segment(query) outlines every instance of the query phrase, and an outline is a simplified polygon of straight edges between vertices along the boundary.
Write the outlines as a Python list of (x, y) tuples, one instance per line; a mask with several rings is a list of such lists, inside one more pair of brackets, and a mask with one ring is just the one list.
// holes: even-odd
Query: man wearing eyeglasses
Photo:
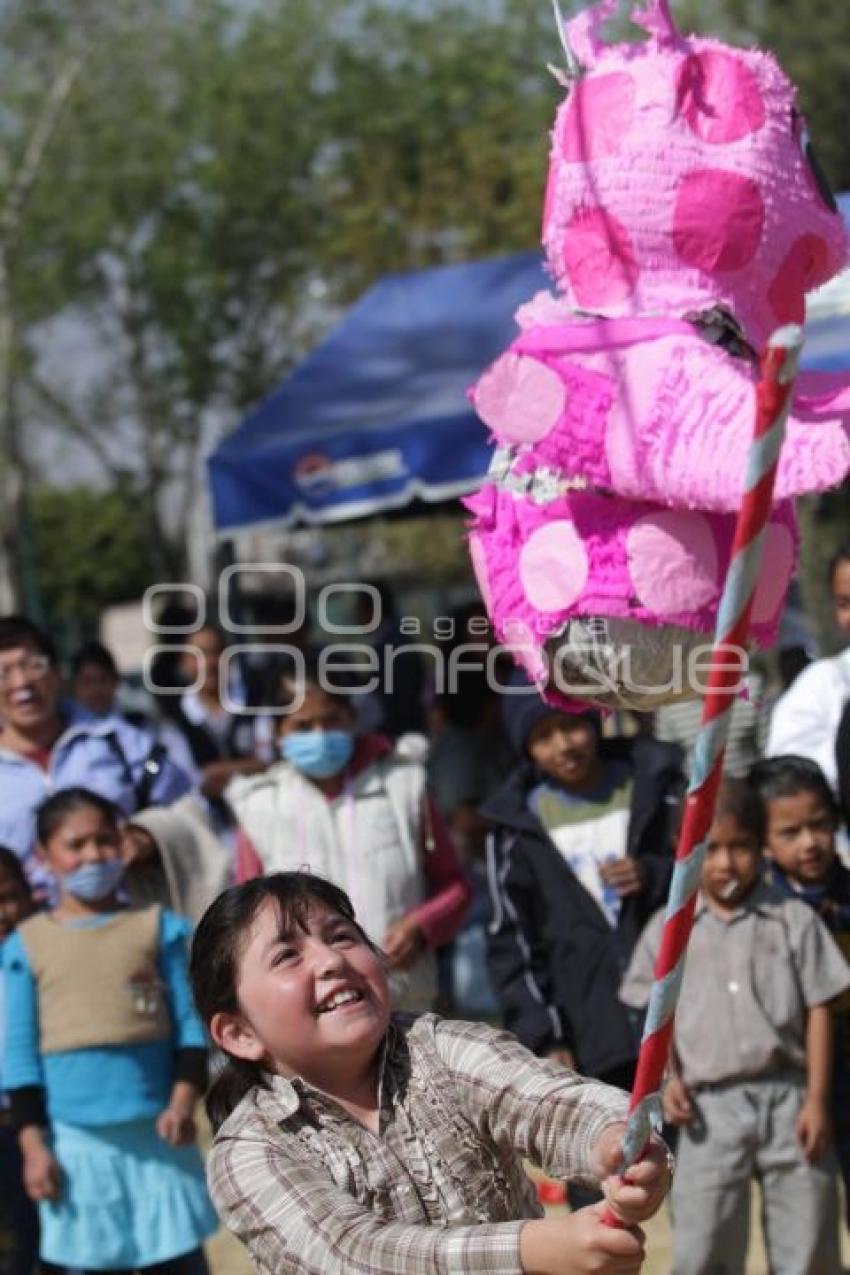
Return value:
[(188, 790), (191, 782), (156, 743), (149, 733), (116, 716), (95, 719), (61, 700), (61, 678), (53, 645), (48, 635), (22, 616), (0, 617), (0, 842), (14, 850), (22, 858), (35, 888), (46, 886), (44, 873), (34, 855), (35, 811), (49, 793), (74, 786), (86, 787), (110, 799), (129, 815), (144, 805), (168, 805)]

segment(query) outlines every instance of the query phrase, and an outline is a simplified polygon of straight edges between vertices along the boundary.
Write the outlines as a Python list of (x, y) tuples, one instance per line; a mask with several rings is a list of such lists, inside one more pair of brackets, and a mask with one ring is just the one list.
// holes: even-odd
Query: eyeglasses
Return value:
[(48, 656), (40, 654), (32, 654), (12, 663), (0, 666), (0, 687), (8, 684), (11, 679), (12, 675), (16, 673), (34, 678), (40, 678), (46, 675), (51, 666), (51, 662)]

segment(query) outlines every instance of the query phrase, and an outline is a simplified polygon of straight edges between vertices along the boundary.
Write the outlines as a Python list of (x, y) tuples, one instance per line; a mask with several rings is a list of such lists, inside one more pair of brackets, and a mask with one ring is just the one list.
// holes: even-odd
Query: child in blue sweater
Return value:
[(38, 811), (39, 851), (59, 883), (59, 901), (54, 913), (34, 916), (7, 942), (3, 956), (8, 1020), (3, 1074), (19, 1136), (28, 1195), (39, 1202), (42, 1261), (82, 1271), (156, 1270), (159, 1275), (201, 1275), (206, 1269), (200, 1244), (218, 1225), (206, 1192), (192, 1113), (205, 1082), (206, 1056), (204, 1032), (192, 1006), (186, 971), (187, 922), (160, 908), (122, 908), (117, 896), (123, 871), (115, 807), (86, 789), (67, 789), (49, 798)]

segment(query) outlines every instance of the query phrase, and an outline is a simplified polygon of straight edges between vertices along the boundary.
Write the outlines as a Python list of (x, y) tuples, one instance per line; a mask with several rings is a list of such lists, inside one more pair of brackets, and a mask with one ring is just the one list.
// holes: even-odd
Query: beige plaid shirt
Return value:
[(520, 1274), (519, 1235), (525, 1220), (542, 1214), (520, 1161), (523, 1156), (556, 1177), (590, 1176), (590, 1155), (603, 1128), (625, 1116), (627, 1101), (620, 1091), (584, 1079), (554, 1063), (535, 1058), (510, 1035), (479, 1024), (450, 1021), (428, 1014), (413, 1018), (397, 1015), (389, 1030), (381, 1075), (379, 1136), (374, 1136), (331, 1100), (298, 1079), (269, 1078), (270, 1087), (251, 1090), (219, 1130), (208, 1164), (209, 1187), (222, 1220), (246, 1245), (258, 1269), (274, 1275), (333, 1275), (361, 1271), (363, 1275)]

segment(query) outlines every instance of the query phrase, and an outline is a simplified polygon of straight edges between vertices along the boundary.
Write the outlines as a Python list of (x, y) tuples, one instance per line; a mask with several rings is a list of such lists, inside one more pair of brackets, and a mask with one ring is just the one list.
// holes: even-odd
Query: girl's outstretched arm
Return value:
[(467, 1111), (482, 1136), (529, 1159), (555, 1178), (584, 1177), (602, 1183), (610, 1205), (629, 1224), (643, 1221), (657, 1211), (669, 1187), (668, 1155), (661, 1141), (653, 1144), (644, 1160), (623, 1178), (618, 1177), (628, 1099), (624, 1092), (585, 1078), (552, 1061), (537, 1058), (509, 1035), (476, 1023), (462, 1023), (433, 1018), (434, 1042), (457, 1090), (461, 1109)]
[(584, 1177), (597, 1180), (600, 1168), (594, 1154), (603, 1131), (627, 1118), (628, 1096), (616, 1088), (587, 1079), (553, 1061), (536, 1057), (510, 1034), (479, 1023), (458, 1022), (434, 1017), (431, 1021), (435, 1048), (446, 1070), (446, 1083), (454, 1085), (460, 1106), (484, 1138), (531, 1161), (552, 1176), (561, 1178)]
[(353, 1275), (367, 1270), (371, 1275), (591, 1275), (637, 1275), (644, 1257), (644, 1238), (640, 1230), (617, 1230), (603, 1225), (601, 1205), (564, 1217), (447, 1227), (387, 1221), (364, 1207), (332, 1181), (328, 1173), (316, 1165), (287, 1156), (262, 1136), (224, 1136), (214, 1147), (208, 1163), (208, 1179), (214, 1203), (225, 1225), (245, 1243), (257, 1268), (280, 1275)]

